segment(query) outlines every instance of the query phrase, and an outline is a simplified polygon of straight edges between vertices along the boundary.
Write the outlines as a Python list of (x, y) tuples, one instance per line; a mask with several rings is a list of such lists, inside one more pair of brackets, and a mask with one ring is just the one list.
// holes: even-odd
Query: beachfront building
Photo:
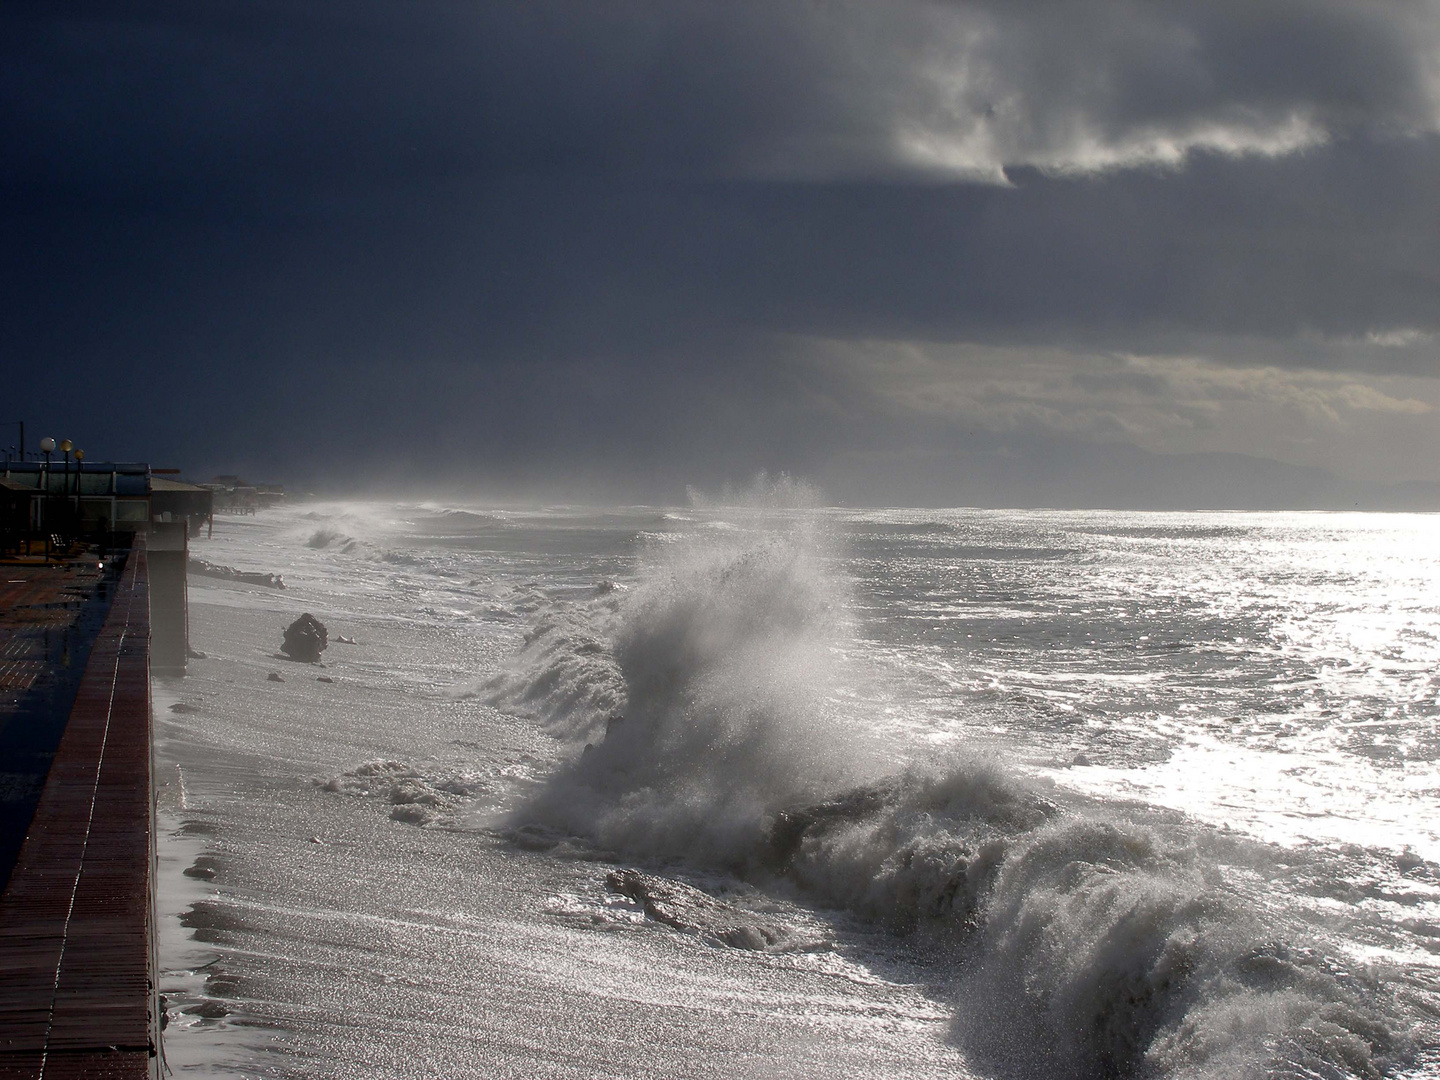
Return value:
[(142, 463), (67, 461), (7, 461), (0, 479), (4, 483), (6, 512), (3, 523), (6, 547), (23, 540), (117, 531), (134, 531), (146, 528), (151, 518), (151, 469)]
[(234, 474), (218, 475), (204, 486), (212, 493), (214, 510), (238, 514), (254, 514), (259, 510), (282, 504), (285, 500), (285, 487), (279, 484), (251, 483)]
[(192, 534), (212, 515), (213, 503), (210, 489), (156, 474), (173, 470), (154, 470), (146, 463), (69, 461), (7, 461), (0, 476), (0, 543), (12, 553), (29, 542), (53, 545), (56, 541), (115, 532), (153, 531), (153, 525), (183, 523)]
[(187, 557), (188, 538), (214, 517), (211, 490), (158, 473), (145, 463), (69, 461), (6, 462), (0, 478), (0, 556), (15, 562), (44, 562), (80, 558), (79, 553), (90, 550), (103, 564), (105, 551), (131, 546), (133, 534), (145, 534), (149, 569), (150, 629), (152, 640), (152, 667), (159, 673), (183, 673), (188, 649)]

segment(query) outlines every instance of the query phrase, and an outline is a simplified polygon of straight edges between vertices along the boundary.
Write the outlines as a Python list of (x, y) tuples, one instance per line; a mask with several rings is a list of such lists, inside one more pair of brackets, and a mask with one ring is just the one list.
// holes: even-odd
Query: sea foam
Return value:
[(1206, 829), (1187, 825), (1163, 829), (1040, 787), (984, 756), (960, 751), (941, 764), (885, 766), (863, 728), (833, 701), (833, 664), (854, 630), (846, 583), (836, 575), (824, 532), (809, 515), (771, 506), (731, 517), (732, 529), (693, 529), (646, 552), (637, 588), (554, 604), (540, 616), (511, 670), (475, 689), (495, 706), (540, 717), (577, 752), (514, 816), (512, 826), (560, 830), (639, 862), (680, 859), (700, 868), (722, 868), (760, 884), (785, 881), (820, 907), (840, 908), (900, 934), (921, 935), (946, 962), (955, 1006), (954, 1035), (982, 1065), (1056, 1077), (1382, 1076), (1406, 1059), (1411, 1043), (1383, 976), (1332, 960), (1280, 916), (1266, 913), (1228, 885), (1225, 868), (1206, 854)]

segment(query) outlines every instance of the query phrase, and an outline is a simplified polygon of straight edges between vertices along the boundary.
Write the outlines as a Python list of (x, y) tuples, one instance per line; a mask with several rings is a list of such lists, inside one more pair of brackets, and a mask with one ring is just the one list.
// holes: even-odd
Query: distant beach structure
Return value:
[(204, 486), (211, 491), (215, 510), (223, 513), (254, 514), (257, 510), (282, 504), (285, 500), (285, 490), (282, 484), (257, 483), (251, 484), (235, 473), (216, 476)]

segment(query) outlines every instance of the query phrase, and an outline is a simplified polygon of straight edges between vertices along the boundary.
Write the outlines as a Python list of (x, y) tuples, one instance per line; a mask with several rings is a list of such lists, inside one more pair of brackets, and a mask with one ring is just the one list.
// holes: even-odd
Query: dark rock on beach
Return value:
[(328, 632), (324, 624), (309, 613), (304, 613), (285, 630), (281, 652), (290, 659), (297, 662), (318, 663), (321, 654), (328, 645)]
[(804, 949), (819, 945), (797, 936), (790, 928), (721, 900), (685, 883), (648, 874), (631, 868), (608, 873), (605, 884), (610, 891), (626, 897), (642, 907), (648, 918), (682, 932), (693, 934), (712, 943), (749, 950)]
[(279, 589), (286, 588), (282, 575), (262, 572), (241, 571), (229, 566), (214, 564), (192, 556), (187, 559), (187, 573), (199, 576), (214, 577)]

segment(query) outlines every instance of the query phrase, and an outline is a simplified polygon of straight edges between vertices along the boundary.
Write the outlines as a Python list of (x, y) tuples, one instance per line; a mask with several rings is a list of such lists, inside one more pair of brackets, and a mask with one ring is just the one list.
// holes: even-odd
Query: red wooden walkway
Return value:
[(137, 539), (109, 614), (91, 652), (67, 726), (56, 753), (27, 837), (0, 903), (0, 1078), (145, 1077), (157, 1075), (157, 1042), (151, 925), (153, 845), (148, 585), (143, 539)]
[(104, 577), (94, 562), (73, 560), (65, 568), (57, 569), (49, 566), (0, 565), (0, 695), (13, 695), (28, 690), (42, 673), (46, 662), (43, 640), (46, 632), (59, 632), (74, 620), (79, 600), (91, 595)]

